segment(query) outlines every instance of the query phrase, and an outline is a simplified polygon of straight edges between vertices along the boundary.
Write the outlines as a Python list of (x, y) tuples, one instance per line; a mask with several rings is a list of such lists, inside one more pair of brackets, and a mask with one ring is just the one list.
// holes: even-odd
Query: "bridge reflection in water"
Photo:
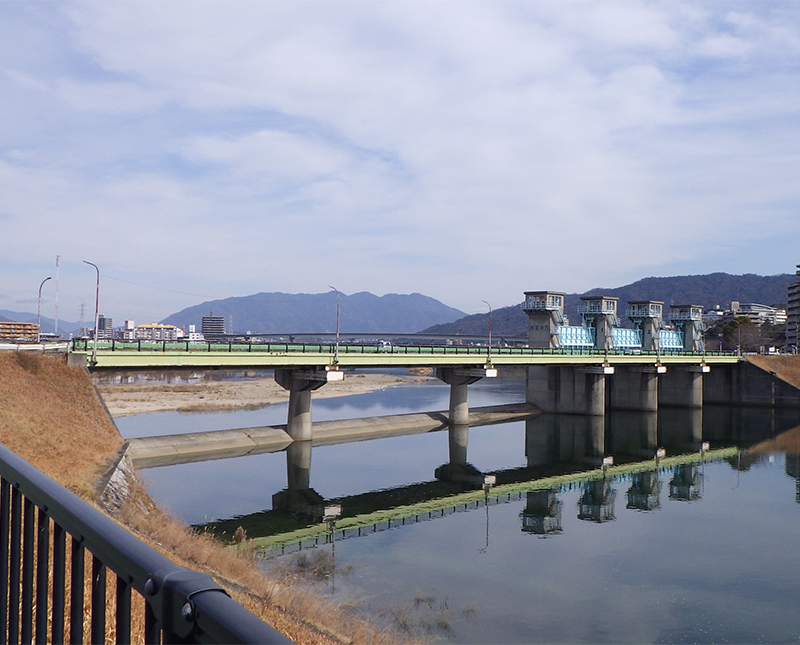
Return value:
[[(311, 475), (312, 441), (296, 441), (286, 448), (287, 487), (272, 496), (272, 509), (200, 526), (230, 540), (240, 526), (266, 558), (306, 548), (486, 507), (493, 505), (523, 500), (525, 505), (520, 515), (520, 531), (541, 537), (561, 534), (564, 505), (558, 495), (568, 491), (580, 491), (576, 515), (581, 520), (600, 523), (614, 520), (618, 513), (618, 490), (625, 496), (625, 511), (655, 511), (662, 505), (662, 485), (667, 482), (669, 499), (697, 501), (702, 497), (703, 464), (708, 460), (736, 459), (742, 445), (736, 414), (714, 414), (716, 421), (704, 430), (702, 409), (673, 409), (650, 413), (617, 413), (604, 416), (541, 415), (525, 420), (525, 466), (482, 473), (467, 460), (469, 426), (449, 427), (448, 460), (435, 470), (431, 481), (324, 500), (313, 488)], [(333, 504), (342, 505), (342, 516), (334, 523), (322, 521), (324, 507)], [(602, 466), (606, 456), (613, 455), (614, 466)], [(704, 439), (712, 440), (713, 450), (705, 450)], [(487, 475), (493, 478), (492, 486), (486, 485)], [(657, 458), (662, 448), (667, 457)]]

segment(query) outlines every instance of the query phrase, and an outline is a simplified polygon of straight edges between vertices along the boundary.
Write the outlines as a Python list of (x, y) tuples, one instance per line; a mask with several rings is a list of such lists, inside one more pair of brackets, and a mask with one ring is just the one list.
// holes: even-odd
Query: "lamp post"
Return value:
[(53, 278), (51, 276), (44, 279), (41, 283), (38, 290), (38, 295), (37, 318), (37, 342), (41, 342), (41, 328), (40, 324), (41, 314), (41, 300), (42, 288), (45, 282)]
[(334, 359), (334, 363), (338, 366), (339, 343), (340, 339), (340, 295), (339, 290), (329, 284), (329, 288), (333, 289), (336, 293), (337, 302), (336, 309), (336, 339)]
[(489, 302), (482, 300), (488, 306), (489, 310), (489, 332), (488, 337), (487, 360), (488, 364), (491, 365), (491, 357), (492, 335), (492, 308)]
[(98, 266), (96, 264), (84, 260), (83, 262), (94, 267), (96, 271), (96, 304), (95, 311), (94, 334), (92, 357), (92, 362), (96, 363), (98, 337), (99, 311), (99, 292), (100, 274)]

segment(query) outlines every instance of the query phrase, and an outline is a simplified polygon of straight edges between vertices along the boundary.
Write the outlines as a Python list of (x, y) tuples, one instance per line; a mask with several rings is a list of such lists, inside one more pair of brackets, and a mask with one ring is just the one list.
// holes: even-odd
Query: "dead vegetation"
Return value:
[[(81, 368), (67, 366), (62, 357), (7, 352), (0, 354), (0, 442), (66, 487), (91, 502), (95, 501), (95, 483), (116, 460), (123, 442), (95, 390), (87, 373)], [(139, 482), (132, 482), (130, 495), (122, 505), (115, 519), (175, 562), (210, 574), (249, 610), (298, 643), (383, 643), (402, 642), (385, 629), (377, 628), (346, 608), (336, 607), (318, 591), (298, 581), (278, 580), (263, 573), (244, 534), (240, 535), (239, 549), (226, 548), (209, 535), (196, 532), (157, 507)]]
[(1, 352), (0, 357), (0, 442), (67, 488), (85, 498), (93, 498), (95, 481), (110, 466), (123, 442), (113, 422), (108, 416), (85, 371), (81, 368), (66, 366), (63, 357), (47, 356), (23, 352)]
[(754, 355), (747, 357), (747, 361), (768, 372), (774, 372), (777, 377), (800, 389), (800, 355)]

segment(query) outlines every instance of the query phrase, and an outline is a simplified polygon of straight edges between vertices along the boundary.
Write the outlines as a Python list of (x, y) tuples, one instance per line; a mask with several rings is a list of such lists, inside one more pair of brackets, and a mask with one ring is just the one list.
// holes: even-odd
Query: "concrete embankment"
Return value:
[[(136, 468), (147, 468), (281, 451), (293, 441), (285, 431), (286, 425), (282, 425), (138, 438), (129, 440), (128, 453)], [(312, 445), (319, 446), (437, 431), (447, 428), (447, 413), (437, 411), (355, 419), (316, 422), (313, 426), (314, 437)], [(535, 406), (522, 403), (475, 408), (470, 411), (469, 426), (480, 426), (526, 418), (539, 412)]]
[(712, 367), (711, 372), (703, 377), (704, 404), (740, 405), (751, 406), (800, 407), (800, 355), (753, 355), (736, 365), (725, 368)]

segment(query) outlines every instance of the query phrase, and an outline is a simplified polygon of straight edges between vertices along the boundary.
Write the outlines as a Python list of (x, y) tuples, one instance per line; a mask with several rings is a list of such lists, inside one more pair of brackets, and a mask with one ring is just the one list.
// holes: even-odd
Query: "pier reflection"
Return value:
[[(295, 442), (286, 449), (287, 487), (272, 496), (272, 509), (203, 525), (204, 529), (231, 536), (240, 525), (250, 538), (276, 538), (264, 542), (266, 548), (300, 548), (329, 540), (333, 534), (325, 527), (317, 532), (325, 505), (338, 504), (343, 508), (335, 539), (348, 538), (501, 503), (524, 501), (520, 517), (520, 531), (537, 536), (561, 535), (563, 503), (559, 496), (571, 490), (579, 490), (577, 518), (598, 524), (615, 521), (617, 487), (626, 489), (626, 510), (653, 512), (662, 508), (661, 489), (667, 483), (669, 501), (702, 501), (703, 481), (703, 444), (706, 439), (702, 410), (672, 409), (657, 412), (608, 414), (604, 417), (544, 414), (525, 420), (524, 461), (522, 466), (483, 473), (468, 461), (469, 426), (459, 425), (447, 429), (446, 462), (436, 468), (431, 481), (325, 499), (312, 488), (312, 442)], [(737, 450), (760, 440), (763, 425), (755, 424), (747, 442), (741, 437), (742, 424), (732, 420), (731, 436), (726, 439), (716, 421), (711, 429), (718, 447), (739, 445), (725, 453), (712, 451), (709, 457), (726, 458), (734, 469), (761, 457)], [(800, 502), (800, 468), (797, 456), (786, 456), (786, 473), (798, 480), (797, 498)], [(615, 467), (601, 470), (604, 456), (613, 455)], [(497, 485), (491, 492), (484, 487), (487, 475), (493, 476)], [(658, 449), (665, 448), (667, 458), (655, 457)]]

